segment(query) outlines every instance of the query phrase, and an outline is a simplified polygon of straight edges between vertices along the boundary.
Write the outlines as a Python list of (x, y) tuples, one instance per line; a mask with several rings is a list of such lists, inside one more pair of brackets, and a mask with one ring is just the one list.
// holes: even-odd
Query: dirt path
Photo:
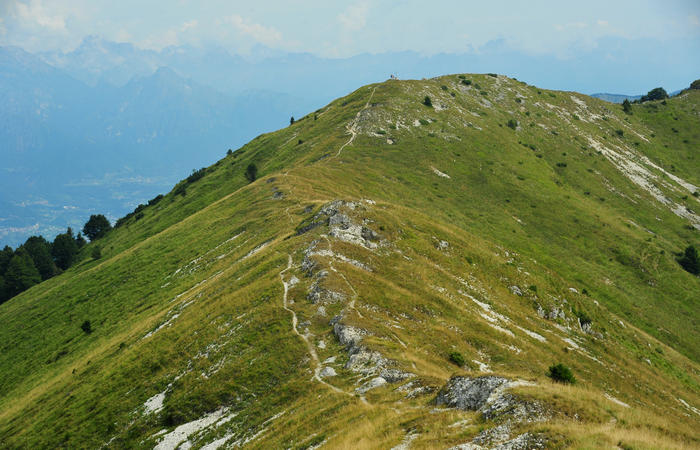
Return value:
[(371, 100), (376, 89), (376, 86), (372, 91), (371, 95), (363, 108), (358, 112), (353, 120), (347, 128), (347, 130), (351, 135), (348, 141), (340, 147), (337, 153), (334, 157), (337, 158), (345, 147), (353, 142), (357, 134), (356, 126), (361, 113), (368, 108)]
[(283, 297), (283, 308), (292, 314), (292, 331), (304, 341), (314, 366), (314, 376), (311, 378), (325, 385), (335, 392), (353, 397), (354, 395), (336, 387), (323, 380), (319, 375), (322, 368), (321, 364), (314, 346), (305, 335), (299, 333), (297, 326), (298, 322), (297, 316), (294, 310), (289, 307), (288, 295), (289, 283), (284, 280), (284, 273), (292, 268), (292, 259), (291, 255), (288, 255), (288, 263), (286, 268), (280, 272), (280, 278), (284, 288)]
[[(363, 317), (359, 310), (355, 309), (355, 303), (358, 296), (357, 292), (342, 272), (338, 271), (333, 265), (332, 257), (329, 260), (329, 267), (332, 271), (340, 276), (344, 281), (352, 292), (352, 296), (350, 301), (344, 309), (343, 313), (347, 312), (348, 310), (352, 310), (356, 312), (360, 318), (364, 318)], [(324, 239), (327, 241), (329, 250), (332, 254), (333, 252), (332, 245), (330, 239), (324, 235)]]

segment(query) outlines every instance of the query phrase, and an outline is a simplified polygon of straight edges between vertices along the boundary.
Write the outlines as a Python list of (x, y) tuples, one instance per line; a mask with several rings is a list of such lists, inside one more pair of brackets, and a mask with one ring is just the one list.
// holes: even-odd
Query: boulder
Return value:
[(462, 376), (454, 376), (448, 382), (438, 395), (436, 399), (437, 404), (464, 410), (478, 410), (485, 405), (491, 394), (495, 390), (508, 382), (506, 378), (494, 376), (486, 376), (473, 378)]

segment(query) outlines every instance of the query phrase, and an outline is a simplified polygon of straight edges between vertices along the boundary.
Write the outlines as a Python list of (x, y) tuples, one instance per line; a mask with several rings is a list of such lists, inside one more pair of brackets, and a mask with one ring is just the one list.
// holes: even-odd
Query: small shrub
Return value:
[(576, 381), (574, 376), (572, 372), (568, 367), (561, 363), (550, 366), (548, 371), (547, 376), (553, 380), (553, 381), (568, 384), (574, 384)]
[(425, 106), (432, 107), (432, 102), (430, 97), (429, 96), (425, 96), (423, 103)]
[(697, 250), (694, 246), (690, 245), (685, 250), (684, 254), (678, 259), (678, 263), (688, 272), (695, 275), (700, 275), (700, 257)]
[(563, 168), (567, 167), (567, 163), (563, 162), (560, 162), (556, 163), (556, 166), (562, 168)]
[(441, 85), (441, 89), (444, 91), (447, 91), (448, 89), (449, 88), (445, 85)]
[(193, 169), (191, 175), (190, 175), (186, 178), (187, 183), (192, 183), (199, 180), (200, 179), (206, 174), (206, 168), (202, 168), (198, 170)]
[(449, 360), (453, 363), (460, 367), (462, 367), (465, 363), (464, 357), (461, 353), (454, 351), (449, 354)]
[(247, 166), (246, 170), (245, 175), (249, 182), (251, 182), (251, 183), (255, 181), (257, 177), (257, 168), (255, 164), (252, 163)]
[(518, 124), (518, 122), (514, 119), (509, 119), (507, 123), (507, 126), (514, 130), (517, 128)]
[(228, 149), (227, 151), (227, 155), (229, 156), (233, 153), (232, 149)]
[(480, 93), (483, 96), (488, 96), (488, 92), (484, 90), (481, 90)]
[(290, 125), (293, 125), (295, 122), (295, 120), (293, 116), (291, 117), (290, 118)]
[(616, 131), (615, 129), (615, 134), (616, 132), (617, 136), (622, 137), (624, 136), (624, 131), (621, 129), (617, 129)]
[(422, 125), (428, 125), (431, 123), (428, 120), (424, 119), (419, 119), (419, 123)]
[(85, 320), (81, 325), (81, 330), (87, 334), (88, 334), (92, 332), (91, 324), (89, 320)]
[(463, 79), (462, 78), (461, 83), (467, 86), (471, 85), (472, 83), (472, 81), (468, 79)]
[(592, 323), (592, 319), (583, 311), (582, 310), (578, 310), (577, 312), (576, 310), (576, 315), (578, 318), (582, 326)]
[(101, 258), (101, 250), (100, 246), (95, 246), (92, 250), (91, 254), (92, 258), (96, 260)]
[(625, 99), (622, 104), (623, 110), (626, 114), (631, 114), (632, 111), (631, 104), (628, 99)]
[(156, 204), (165, 197), (161, 194), (160, 194), (148, 201), (148, 206), (152, 206)]
[(494, 73), (488, 73), (487, 75), (491, 77), (497, 78), (498, 75)]

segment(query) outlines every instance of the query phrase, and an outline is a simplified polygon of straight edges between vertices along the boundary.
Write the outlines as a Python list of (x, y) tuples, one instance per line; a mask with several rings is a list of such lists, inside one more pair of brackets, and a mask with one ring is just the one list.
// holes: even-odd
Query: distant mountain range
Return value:
[[(621, 103), (625, 100), (633, 101), (641, 99), (643, 95), (627, 95), (621, 94), (599, 93), (595, 93), (590, 96), (597, 98), (613, 103)], [(676, 90), (668, 94), (671, 96), (675, 96), (682, 92), (682, 90)]]
[(613, 103), (621, 103), (625, 100), (633, 101), (640, 99), (643, 95), (627, 95), (621, 94), (599, 93), (595, 93), (590, 96), (597, 98)]
[(49, 65), (42, 59), (16, 48), (0, 48), (0, 100), (4, 106), (0, 111), (0, 139), (3, 149), (0, 183), (0, 243), (16, 245), (31, 234), (53, 235), (70, 225), (78, 228), (91, 213), (102, 212), (115, 219), (195, 169), (207, 164), (261, 132), (283, 126), (293, 114), (298, 115), (312, 108), (314, 101), (268, 90), (247, 90), (235, 94), (223, 93), (184, 77), (167, 67), (157, 68), (154, 73), (135, 75), (124, 85), (111, 84), (103, 79), (77, 80), (69, 71)]

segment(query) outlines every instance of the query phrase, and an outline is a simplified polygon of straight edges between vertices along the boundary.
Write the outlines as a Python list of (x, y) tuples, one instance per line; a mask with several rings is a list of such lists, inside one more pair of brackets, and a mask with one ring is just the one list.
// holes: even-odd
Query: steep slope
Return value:
[[(206, 170), (203, 178), (179, 183), (167, 197), (135, 214), (100, 242), (103, 258), (84, 262), (0, 306), (0, 445), (11, 447), (135, 447), (388, 448), (577, 447), (693, 448), (699, 444), (698, 303), (700, 280), (679, 268), (674, 254), (698, 240), (698, 111), (700, 92), (689, 92), (655, 107), (635, 105), (630, 116), (602, 101), (573, 93), (547, 91), (496, 75), (455, 75), (420, 81), (390, 81), (361, 88), (277, 132), (263, 135)], [(571, 386), (554, 383), (545, 376), (548, 366), (561, 362), (571, 367), (579, 383)], [(242, 174), (251, 162), (258, 166), (260, 178), (249, 185)], [(80, 329), (86, 319), (92, 326), (89, 334)]]

